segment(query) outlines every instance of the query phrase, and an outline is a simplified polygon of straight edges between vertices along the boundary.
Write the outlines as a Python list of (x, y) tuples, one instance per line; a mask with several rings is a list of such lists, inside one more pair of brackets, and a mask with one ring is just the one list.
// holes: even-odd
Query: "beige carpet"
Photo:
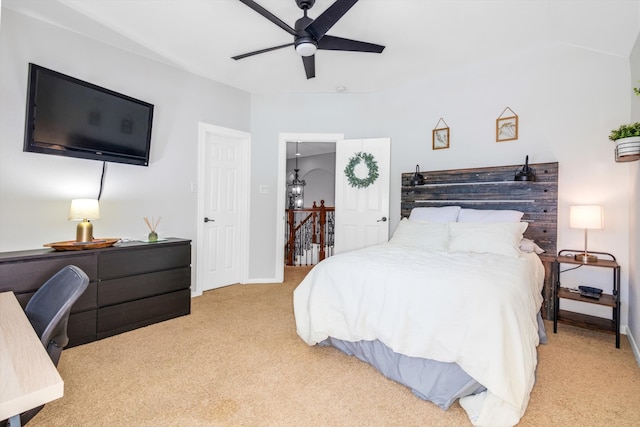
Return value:
[[(48, 405), (27, 425), (31, 427), (44, 426), (439, 426), (470, 426), (467, 415), (456, 402), (446, 413), (434, 405), (417, 398), (405, 387), (386, 379), (369, 366), (332, 348), (309, 347), (296, 336), (290, 295), (309, 268), (291, 267), (286, 269), (285, 284), (236, 285), (208, 292), (192, 301), (193, 314), (64, 351), (59, 366), (65, 385), (65, 397)], [(552, 324), (547, 324), (551, 343), (539, 347), (538, 376), (527, 411), (520, 426), (640, 426), (640, 371), (625, 336), (620, 349), (615, 349), (613, 336), (560, 325), (558, 334), (552, 334)]]

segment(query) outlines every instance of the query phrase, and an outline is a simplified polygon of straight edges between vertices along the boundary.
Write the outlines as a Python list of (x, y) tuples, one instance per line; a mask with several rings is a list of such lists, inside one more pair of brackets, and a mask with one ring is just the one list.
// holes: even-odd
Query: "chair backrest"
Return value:
[(64, 267), (44, 283), (32, 297), (25, 308), (25, 312), (32, 325), (56, 367), (63, 347), (68, 344), (67, 327), (71, 307), (84, 292), (88, 286), (89, 278), (80, 268), (72, 265)]

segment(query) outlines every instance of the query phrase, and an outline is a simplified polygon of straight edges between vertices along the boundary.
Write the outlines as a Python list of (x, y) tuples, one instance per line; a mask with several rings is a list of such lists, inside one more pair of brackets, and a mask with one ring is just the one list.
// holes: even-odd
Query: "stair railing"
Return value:
[(292, 209), (287, 209), (287, 241), (285, 245), (285, 257), (286, 265), (308, 265), (315, 264), (333, 254), (335, 207), (325, 207), (324, 200), (321, 200), (319, 208), (314, 200), (312, 208)]

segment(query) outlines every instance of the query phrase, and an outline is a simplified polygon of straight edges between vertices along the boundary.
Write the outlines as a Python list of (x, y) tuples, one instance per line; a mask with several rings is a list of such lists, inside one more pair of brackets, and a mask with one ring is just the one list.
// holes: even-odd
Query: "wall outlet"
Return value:
[(268, 192), (268, 185), (260, 185), (259, 188), (259, 193), (262, 194), (267, 194)]

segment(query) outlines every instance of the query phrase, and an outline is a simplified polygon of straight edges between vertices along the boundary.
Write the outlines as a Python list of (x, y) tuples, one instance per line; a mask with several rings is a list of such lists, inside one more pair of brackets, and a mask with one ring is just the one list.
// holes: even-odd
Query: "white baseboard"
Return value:
[(625, 326), (624, 330), (627, 337), (629, 341), (630, 345), (635, 357), (637, 363), (640, 368), (640, 349), (638, 348), (638, 344), (636, 340), (634, 338), (628, 326)]
[[(249, 279), (240, 284), (263, 284), (282, 283), (282, 281), (278, 282), (275, 278), (258, 278), (254, 279)], [(202, 291), (196, 291), (192, 289), (191, 296), (191, 298), (193, 298), (204, 295)]]
[(244, 284), (265, 284), (282, 283), (282, 280), (279, 281), (275, 278), (256, 278), (252, 279), (248, 279)]

